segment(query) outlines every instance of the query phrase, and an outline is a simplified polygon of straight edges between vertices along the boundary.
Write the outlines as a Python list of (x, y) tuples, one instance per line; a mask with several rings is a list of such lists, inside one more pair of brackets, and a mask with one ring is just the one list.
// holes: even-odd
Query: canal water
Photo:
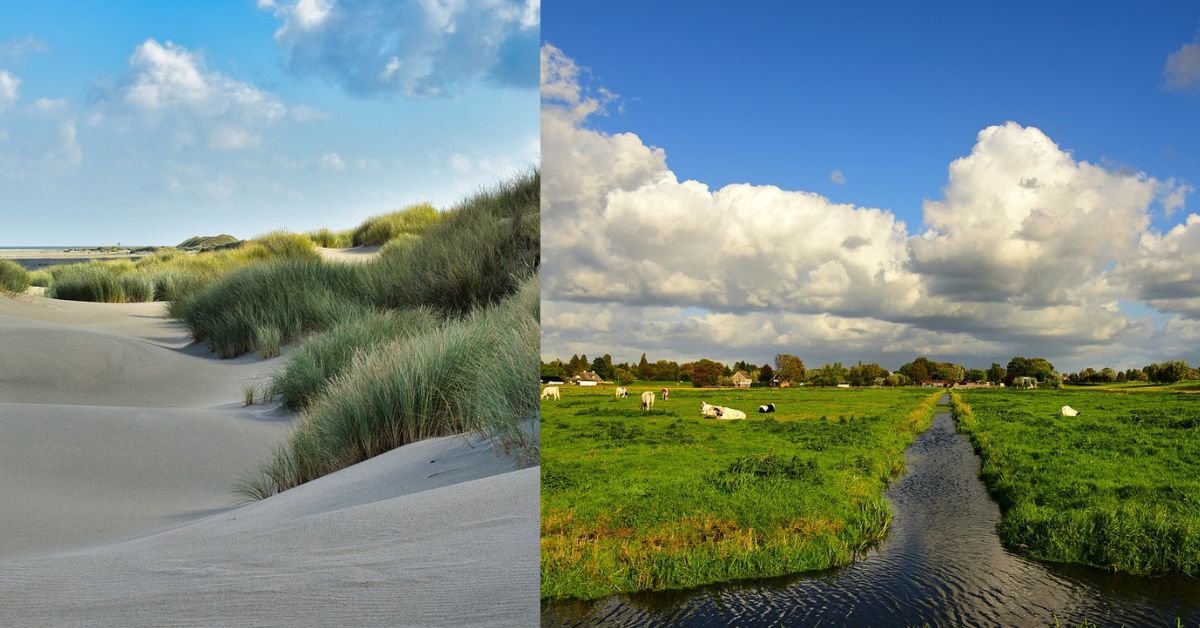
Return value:
[(948, 411), (938, 411), (929, 430), (920, 435), (906, 453), (908, 473), (886, 491), (895, 515), (887, 540), (851, 566), (815, 574), (711, 586), (687, 591), (621, 595), (592, 602), (565, 601), (543, 605), (542, 624), (548, 626), (589, 625), (627, 625), (631, 626), (826, 625), (902, 626), (919, 625), (1077, 625), (1086, 620), (1101, 625), (1175, 626), (1178, 619), (1186, 626), (1200, 625), (1200, 580), (1188, 577), (1142, 578), (1110, 573), (1098, 569), (1047, 564), (1026, 559), (1003, 548), (995, 530), (1001, 513), (978, 478), (979, 460), (966, 437), (957, 433)]

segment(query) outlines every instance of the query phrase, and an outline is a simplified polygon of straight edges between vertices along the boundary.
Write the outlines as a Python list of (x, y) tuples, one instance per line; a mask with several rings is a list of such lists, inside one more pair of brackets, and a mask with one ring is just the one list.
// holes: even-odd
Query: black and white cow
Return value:
[(759, 406), (758, 411), (760, 413), (772, 413), (776, 411), (775, 405), (773, 402), (768, 404)]

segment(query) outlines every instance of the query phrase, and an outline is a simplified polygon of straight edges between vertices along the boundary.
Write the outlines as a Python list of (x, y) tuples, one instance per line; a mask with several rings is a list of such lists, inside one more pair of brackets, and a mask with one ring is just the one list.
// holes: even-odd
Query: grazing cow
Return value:
[(617, 387), (615, 390), (615, 398), (626, 398), (628, 395), (628, 390), (624, 387)]
[(653, 409), (655, 398), (653, 391), (646, 391), (642, 393), (641, 400), (641, 409), (644, 411), (649, 411)]
[(560, 389), (556, 386), (548, 386), (542, 390), (540, 398), (543, 399), (551, 398), (556, 400), (560, 400)]
[(771, 413), (775, 412), (776, 408), (774, 403), (770, 403), (768, 404), (759, 406), (758, 411), (760, 413)]
[(665, 401), (669, 399), (669, 389), (665, 387), (661, 389), (661, 395), (663, 400)]
[(1063, 406), (1061, 409), (1062, 416), (1066, 416), (1071, 417), (1078, 416), (1079, 412), (1069, 406)]

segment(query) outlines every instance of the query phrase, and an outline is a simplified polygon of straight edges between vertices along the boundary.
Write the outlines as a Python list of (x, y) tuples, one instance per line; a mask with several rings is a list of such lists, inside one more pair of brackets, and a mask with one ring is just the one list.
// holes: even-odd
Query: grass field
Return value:
[[(1007, 545), (1048, 561), (1079, 563), (1141, 575), (1176, 573), (1200, 575), (1200, 395), (1144, 390), (1129, 392), (1083, 388), (1039, 391), (966, 390), (956, 394), (956, 416), (960, 429), (970, 435), (983, 461), (981, 476), (1004, 512), (999, 536)], [(1079, 417), (1061, 417), (1060, 408), (1067, 404), (1080, 411)], [(1188, 390), (1187, 382), (1172, 386), (1174, 390)]]
[[(619, 592), (684, 588), (736, 579), (782, 575), (850, 563), (859, 550), (884, 537), (892, 516), (881, 491), (904, 469), (904, 450), (928, 423), (941, 392), (924, 389), (710, 389), (672, 388), (670, 401), (658, 399), (651, 413), (639, 409), (639, 394), (650, 387), (631, 386), (628, 399), (613, 399), (613, 387), (583, 388), (562, 386), (562, 399), (542, 401), (542, 597), (593, 599)], [(700, 400), (743, 410), (749, 419), (727, 423), (700, 417)], [(776, 414), (757, 415), (756, 406), (770, 401), (778, 405)]]

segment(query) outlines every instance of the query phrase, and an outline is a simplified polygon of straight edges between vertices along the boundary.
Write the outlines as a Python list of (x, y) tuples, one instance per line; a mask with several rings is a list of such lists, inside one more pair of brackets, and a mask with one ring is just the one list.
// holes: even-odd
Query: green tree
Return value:
[(805, 380), (806, 374), (806, 370), (803, 362), (799, 357), (789, 354), (778, 354), (775, 358), (775, 370), (782, 380), (787, 381), (800, 382)]
[(637, 367), (637, 374), (640, 379), (645, 380), (650, 380), (653, 374), (650, 367), (650, 363), (648, 362), (647, 355), (643, 353)]
[(691, 380), (694, 387), (708, 387), (717, 386), (720, 378), (724, 376), (726, 368), (723, 364), (707, 359), (702, 359), (692, 363), (692, 371)]
[(591, 363), (591, 370), (604, 379), (610, 379), (610, 375), (608, 372), (608, 367), (603, 357), (598, 357)]
[(987, 372), (987, 381), (996, 384), (1006, 381), (1006, 370), (997, 363), (992, 363)]
[(772, 380), (775, 374), (774, 370), (770, 364), (763, 364), (759, 370), (759, 376), (758, 380), (760, 383), (769, 384)]

